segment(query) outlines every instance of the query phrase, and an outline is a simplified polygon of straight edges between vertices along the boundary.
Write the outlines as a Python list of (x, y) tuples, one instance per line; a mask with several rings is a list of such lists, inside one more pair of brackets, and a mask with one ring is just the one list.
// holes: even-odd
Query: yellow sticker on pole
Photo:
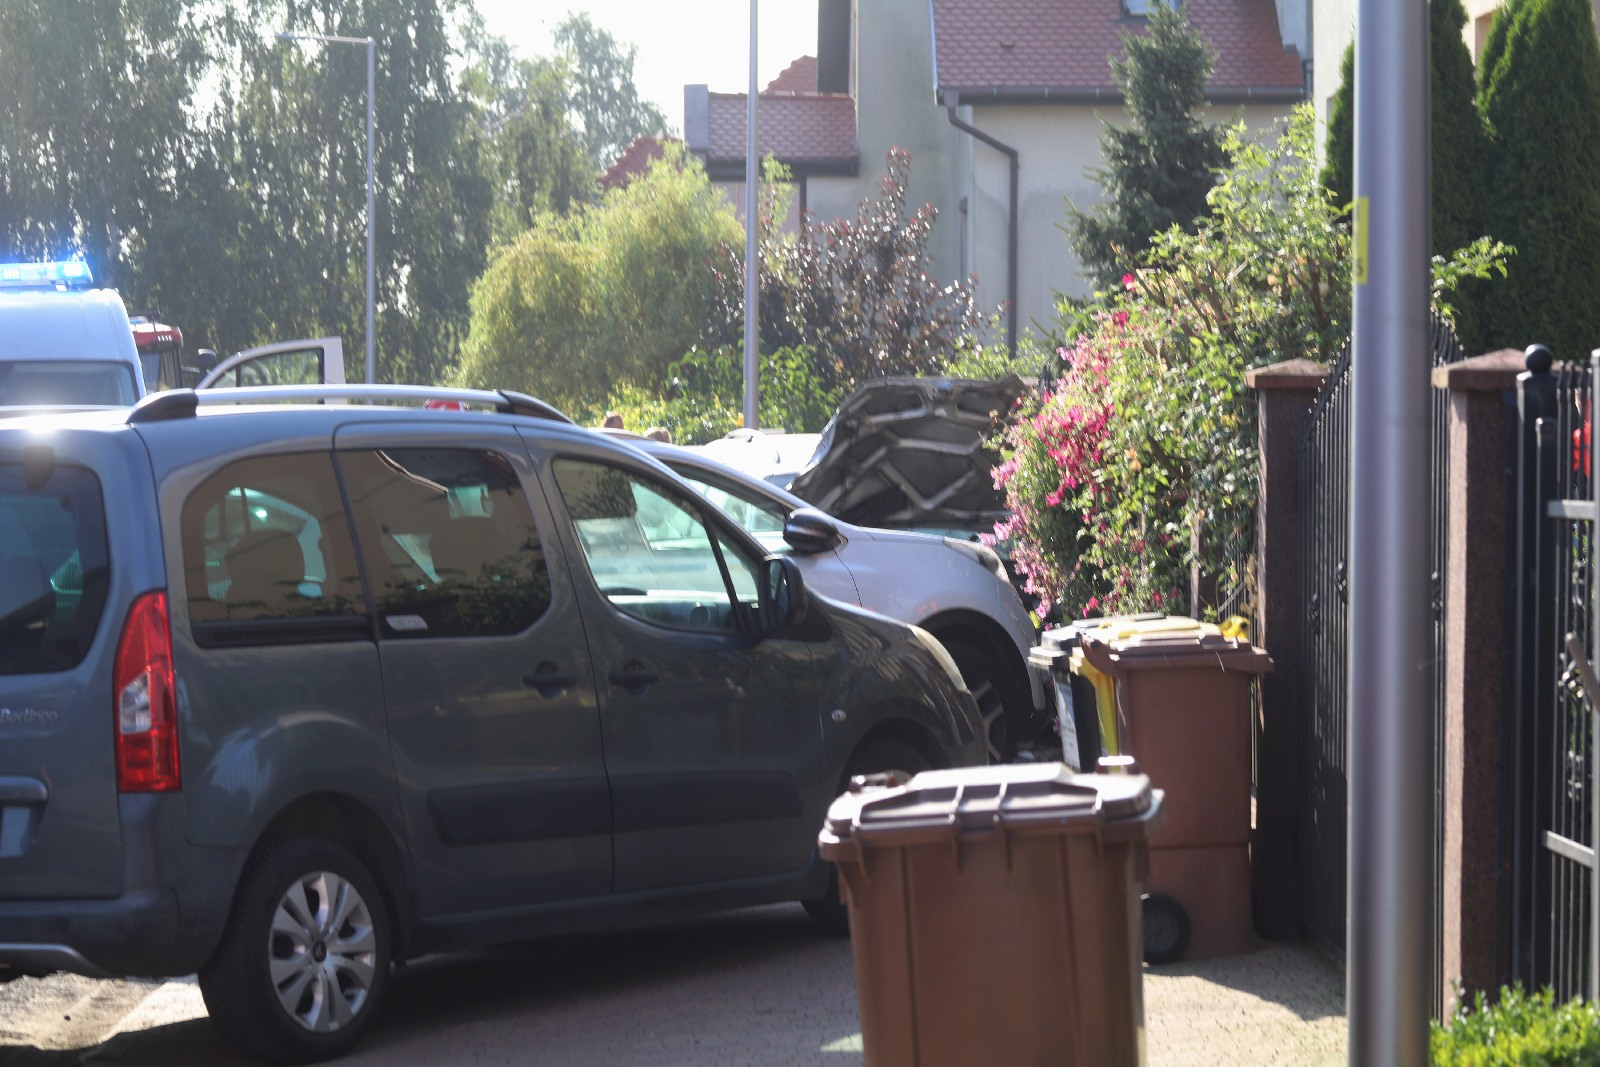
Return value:
[(1368, 197), (1360, 196), (1354, 200), (1354, 269), (1353, 284), (1365, 284), (1368, 280), (1368, 259), (1370, 210)]

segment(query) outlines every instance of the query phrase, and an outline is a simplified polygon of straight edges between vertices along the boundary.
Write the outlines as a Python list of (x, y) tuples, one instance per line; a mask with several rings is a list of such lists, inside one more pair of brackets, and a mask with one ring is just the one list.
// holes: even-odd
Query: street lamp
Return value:
[(744, 363), (745, 391), (743, 410), (744, 426), (754, 429), (758, 427), (759, 262), (758, 257), (757, 112), (758, 91), (757, 68), (757, 0), (750, 0), (749, 33), (749, 89), (747, 101), (746, 207), (745, 310)]
[(375, 338), (374, 315), (375, 294), (374, 255), (374, 201), (375, 197), (374, 130), (375, 40), (371, 37), (355, 37), (284, 31), (275, 35), (279, 40), (311, 41), (348, 44), (365, 46), (367, 56), (366, 197), (366, 383), (375, 383)]

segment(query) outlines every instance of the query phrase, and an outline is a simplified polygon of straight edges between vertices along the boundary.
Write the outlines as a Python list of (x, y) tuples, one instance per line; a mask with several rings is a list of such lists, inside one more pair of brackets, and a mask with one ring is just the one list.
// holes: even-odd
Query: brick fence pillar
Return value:
[(1296, 359), (1251, 371), (1245, 375), (1246, 385), (1258, 393), (1259, 493), (1257, 524), (1259, 632), (1251, 636), (1274, 657), (1274, 670), (1260, 680), (1261, 717), (1257, 724), (1256, 814), (1251, 861), (1256, 930), (1270, 939), (1299, 937), (1297, 840), (1299, 808), (1298, 755), (1301, 634), (1305, 616), (1302, 576), (1299, 482), (1304, 419), (1328, 374), (1322, 365), (1306, 359)]
[(1438, 681), (1445, 691), (1444, 762), (1440, 792), (1443, 815), (1441, 919), (1445, 1010), (1455, 1009), (1452, 983), (1458, 978), (1467, 996), (1478, 989), (1493, 993), (1500, 971), (1496, 956), (1500, 776), (1502, 711), (1511, 663), (1506, 620), (1507, 526), (1511, 436), (1517, 375), (1526, 368), (1523, 352), (1505, 350), (1434, 369), (1433, 387), (1449, 391), (1447, 542), (1444, 585), (1445, 654)]

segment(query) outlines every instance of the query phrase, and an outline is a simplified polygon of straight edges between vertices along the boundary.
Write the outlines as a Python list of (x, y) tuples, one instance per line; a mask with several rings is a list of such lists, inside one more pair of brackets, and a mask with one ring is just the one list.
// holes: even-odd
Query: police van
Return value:
[(131, 405), (147, 393), (143, 373), (125, 305), (116, 291), (95, 288), (86, 263), (66, 262), (0, 264), (0, 406), (45, 405)]
[(246, 350), (219, 361), (214, 351), (199, 349), (192, 367), (183, 365), (181, 331), (141, 316), (130, 317), (117, 291), (95, 287), (89, 266), (81, 261), (0, 263), (0, 407), (82, 407), (131, 405), (149, 393), (186, 385), (202, 388), (221, 386), (343, 384), (345, 379), (340, 338), (323, 338), (277, 343)]

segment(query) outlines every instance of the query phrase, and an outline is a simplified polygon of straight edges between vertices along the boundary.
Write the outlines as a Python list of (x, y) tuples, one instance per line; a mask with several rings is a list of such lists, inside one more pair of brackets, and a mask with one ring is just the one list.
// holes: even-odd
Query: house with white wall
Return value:
[[(820, 0), (816, 62), (797, 65), (761, 93), (758, 103), (758, 146), (791, 166), (799, 186), (795, 204), (820, 220), (852, 215), (861, 199), (876, 193), (889, 149), (899, 147), (912, 156), (910, 203), (931, 203), (939, 213), (929, 248), (943, 280), (976, 275), (980, 308), (1007, 307), (1007, 324), (1021, 334), (1051, 327), (1057, 293), (1084, 296), (1090, 289), (1062, 231), (1069, 201), (1085, 210), (1099, 199), (1100, 190), (1086, 172), (1100, 166), (1101, 119), (1120, 125), (1127, 121), (1108, 61), (1121, 53), (1121, 34), (1142, 32), (1144, 0)], [(1270, 128), (1307, 95), (1303, 61), (1311, 26), (1306, 0), (1185, 0), (1184, 11), (1219, 56), (1208, 91), (1207, 121), (1244, 120), (1253, 130)], [(687, 148), (704, 159), (712, 177), (735, 190), (743, 178), (745, 95), (687, 86), (684, 130)]]

